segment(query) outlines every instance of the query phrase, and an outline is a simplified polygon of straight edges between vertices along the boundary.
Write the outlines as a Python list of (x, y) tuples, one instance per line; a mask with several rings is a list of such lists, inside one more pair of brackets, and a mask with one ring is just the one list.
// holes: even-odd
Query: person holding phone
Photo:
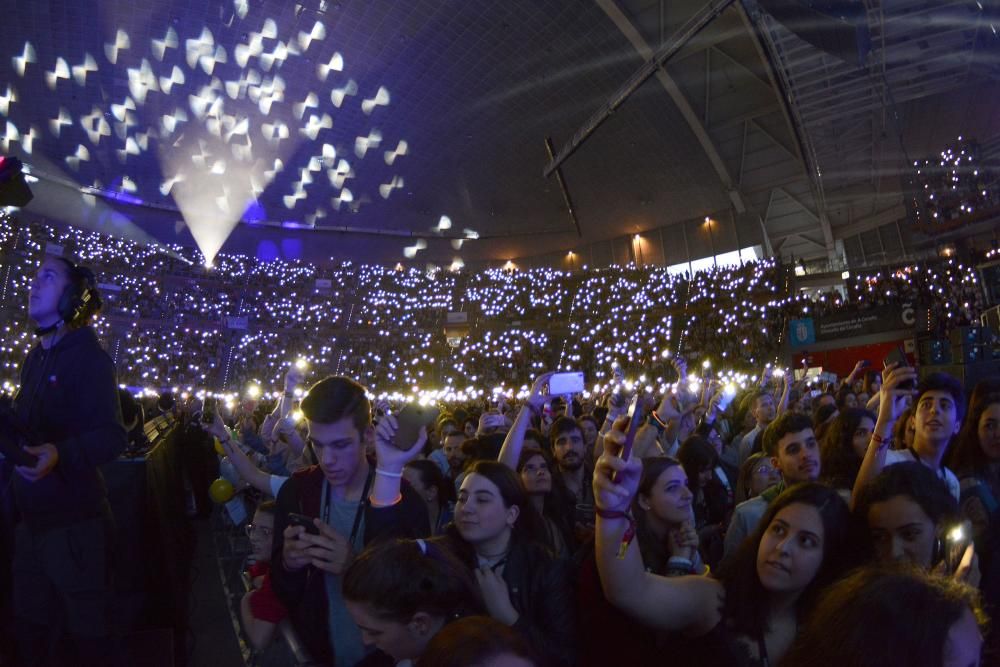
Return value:
[[(692, 493), (682, 464), (676, 459), (664, 456), (643, 458), (643, 468), (632, 510), (636, 523), (635, 541), (639, 548), (645, 571), (663, 576), (682, 576), (708, 573), (708, 568), (702, 561), (698, 534), (692, 522)], [(587, 610), (580, 615), (581, 631), (580, 663), (582, 667), (601, 667), (612, 664), (633, 665), (656, 664), (664, 649), (662, 640), (652, 628), (623, 614), (609, 602), (602, 591), (594, 552), (591, 548), (583, 557), (579, 570), (577, 589), (578, 608)], [(617, 641), (608, 642), (608, 635), (615, 637)]]
[[(956, 501), (960, 499), (960, 487), (957, 477), (942, 463), (950, 442), (960, 429), (965, 409), (964, 392), (960, 383), (950, 375), (939, 373), (929, 375), (913, 390), (917, 377), (916, 369), (893, 362), (886, 366), (877, 420), (851, 495), (854, 503), (865, 485), (887, 466), (909, 461), (917, 461), (929, 467), (947, 486)], [(914, 442), (911, 448), (903, 450), (891, 449), (894, 424), (914, 397)]]
[[(376, 538), (388, 536), (427, 537), (431, 533), (425, 504), (403, 479), (404, 464), (418, 456), (426, 441), (426, 430), (405, 450), (395, 444), (396, 418), (386, 414), (374, 429), (365, 388), (347, 377), (328, 377), (314, 385), (300, 405), (308, 428), (308, 444), (314, 451), (319, 464), (297, 472), (282, 486), (277, 498), (272, 578), (275, 591), (288, 608), (291, 621), (312, 657), (323, 664), (352, 666), (362, 659), (367, 651), (357, 628), (349, 616), (341, 591), (341, 577), (352, 556)], [(291, 513), (310, 517), (316, 532), (290, 522)], [(364, 455), (366, 441), (374, 440), (376, 453), (374, 465)]]
[[(904, 462), (886, 468), (863, 488), (856, 501), (854, 512), (860, 523), (868, 528), (869, 541), (868, 546), (872, 557), (879, 562), (907, 561), (920, 568), (954, 577), (974, 587), (978, 586), (980, 579), (977, 556), (970, 535), (965, 536), (951, 531), (961, 523), (958, 505), (943, 482), (927, 467), (916, 462)], [(957, 553), (953, 553), (956, 539), (967, 540)]]
[(797, 484), (776, 497), (754, 532), (720, 571), (709, 576), (662, 577), (646, 571), (633, 539), (628, 509), (637, 492), (643, 464), (632, 456), (626, 460), (615, 455), (624, 438), (618, 430), (609, 435), (609, 450), (599, 459), (593, 488), (598, 505), (596, 555), (603, 591), (613, 605), (650, 627), (684, 635), (690, 642), (680, 642), (671, 652), (672, 662), (713, 666), (777, 665), (793, 642), (801, 619), (808, 613), (813, 594), (842, 573), (849, 549), (850, 519), (846, 504), (832, 489), (816, 483)]

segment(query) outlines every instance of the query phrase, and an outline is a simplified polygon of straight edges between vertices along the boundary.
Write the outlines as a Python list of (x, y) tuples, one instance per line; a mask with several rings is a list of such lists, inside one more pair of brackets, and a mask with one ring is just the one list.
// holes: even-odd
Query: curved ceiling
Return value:
[[(203, 249), (258, 236), (257, 224), (277, 226), (280, 236), (299, 239), (317, 254), (375, 261), (509, 259), (552, 252), (731, 209), (783, 252), (830, 254), (837, 225), (856, 225), (862, 214), (836, 214), (853, 183), (841, 179), (831, 195), (807, 171), (824, 131), (821, 97), (781, 99), (778, 82), (804, 92), (808, 74), (830, 76), (837, 64), (773, 24), (760, 24), (737, 2), (623, 104), (561, 167), (581, 230), (578, 236), (556, 179), (543, 177), (548, 136), (558, 150), (676, 28), (705, 4), (700, 1), (600, 0), (394, 2), (390, 0), (233, 0), (81, 3), (64, 0), (39, 0), (19, 5), (0, 26), (0, 57), (11, 66), (0, 87), (0, 149), (19, 154), (44, 181), (89, 188), (165, 241), (187, 237), (172, 221), (183, 218)], [(876, 216), (899, 200), (898, 189), (878, 187), (880, 127), (869, 121), (869, 172), (875, 199), (855, 208)], [(96, 199), (86, 196), (78, 213), (59, 205), (64, 217), (86, 219)], [(858, 174), (854, 164), (836, 176)], [(766, 47), (785, 46), (777, 58)], [(885, 11), (904, 2), (883, 1)]]

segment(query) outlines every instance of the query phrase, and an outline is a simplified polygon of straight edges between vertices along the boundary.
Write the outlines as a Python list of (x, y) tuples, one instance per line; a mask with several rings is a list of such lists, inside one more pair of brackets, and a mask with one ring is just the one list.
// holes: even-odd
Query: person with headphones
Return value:
[[(12, 484), (20, 518), (15, 530), (13, 565), (13, 599), (18, 655), (16, 664), (33, 665), (114, 665), (115, 644), (112, 640), (110, 568), (113, 521), (99, 465), (115, 460), (128, 445), (118, 397), (114, 363), (101, 346), (89, 322), (100, 310), (101, 300), (92, 271), (59, 257), (45, 257), (30, 285), (29, 310), (39, 341), (28, 353), (20, 372), (20, 387), (13, 404), (16, 417), (33, 442), (22, 448), (37, 459), (33, 466), (16, 466)], [(58, 654), (61, 649), (71, 651), (70, 656)]]

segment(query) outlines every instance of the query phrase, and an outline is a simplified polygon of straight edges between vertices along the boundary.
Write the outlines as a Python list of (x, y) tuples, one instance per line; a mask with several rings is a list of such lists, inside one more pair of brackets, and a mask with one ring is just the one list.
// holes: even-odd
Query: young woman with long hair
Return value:
[[(597, 557), (603, 588), (609, 600), (630, 615), (654, 628), (683, 633), (693, 640), (684, 652), (695, 665), (772, 665), (782, 658), (795, 638), (801, 617), (810, 609), (817, 592), (841, 573), (846, 558), (850, 519), (847, 505), (835, 491), (821, 484), (805, 483), (790, 487), (772, 502), (755, 532), (714, 576), (663, 577), (644, 571), (638, 548), (629, 545), (629, 522), (625, 514), (641, 480), (642, 463), (605, 453), (598, 462), (594, 483), (598, 506)], [(622, 438), (606, 439), (606, 445)]]

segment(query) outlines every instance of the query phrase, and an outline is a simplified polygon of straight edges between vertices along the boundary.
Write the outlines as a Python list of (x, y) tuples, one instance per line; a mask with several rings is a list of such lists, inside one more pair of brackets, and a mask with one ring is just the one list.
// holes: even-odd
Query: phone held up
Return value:
[[(619, 458), (627, 460), (630, 456), (637, 432), (643, 420), (643, 411), (640, 402), (638, 393), (632, 400), (629, 407), (627, 415), (628, 423), (626, 429), (626, 438)], [(617, 473), (616, 472), (611, 481), (617, 481)]]
[(583, 372), (564, 372), (553, 374), (550, 378), (548, 384), (550, 396), (562, 396), (583, 393), (585, 381)]
[[(892, 364), (897, 364), (897, 368), (906, 367), (910, 366), (905, 353), (901, 347), (897, 347), (888, 354), (884, 360), (884, 366), (887, 367)], [(913, 380), (908, 380), (898, 385), (898, 388), (904, 390), (912, 390), (916, 388), (916, 382)]]
[(429, 429), (437, 420), (439, 412), (436, 407), (412, 403), (408, 403), (397, 413), (397, 431), (395, 436), (394, 445), (401, 450), (408, 450), (415, 444), (419, 436), (420, 429), (425, 426)]
[(201, 414), (201, 421), (205, 424), (209, 424), (214, 423), (216, 411), (216, 399), (207, 395), (204, 399)]

